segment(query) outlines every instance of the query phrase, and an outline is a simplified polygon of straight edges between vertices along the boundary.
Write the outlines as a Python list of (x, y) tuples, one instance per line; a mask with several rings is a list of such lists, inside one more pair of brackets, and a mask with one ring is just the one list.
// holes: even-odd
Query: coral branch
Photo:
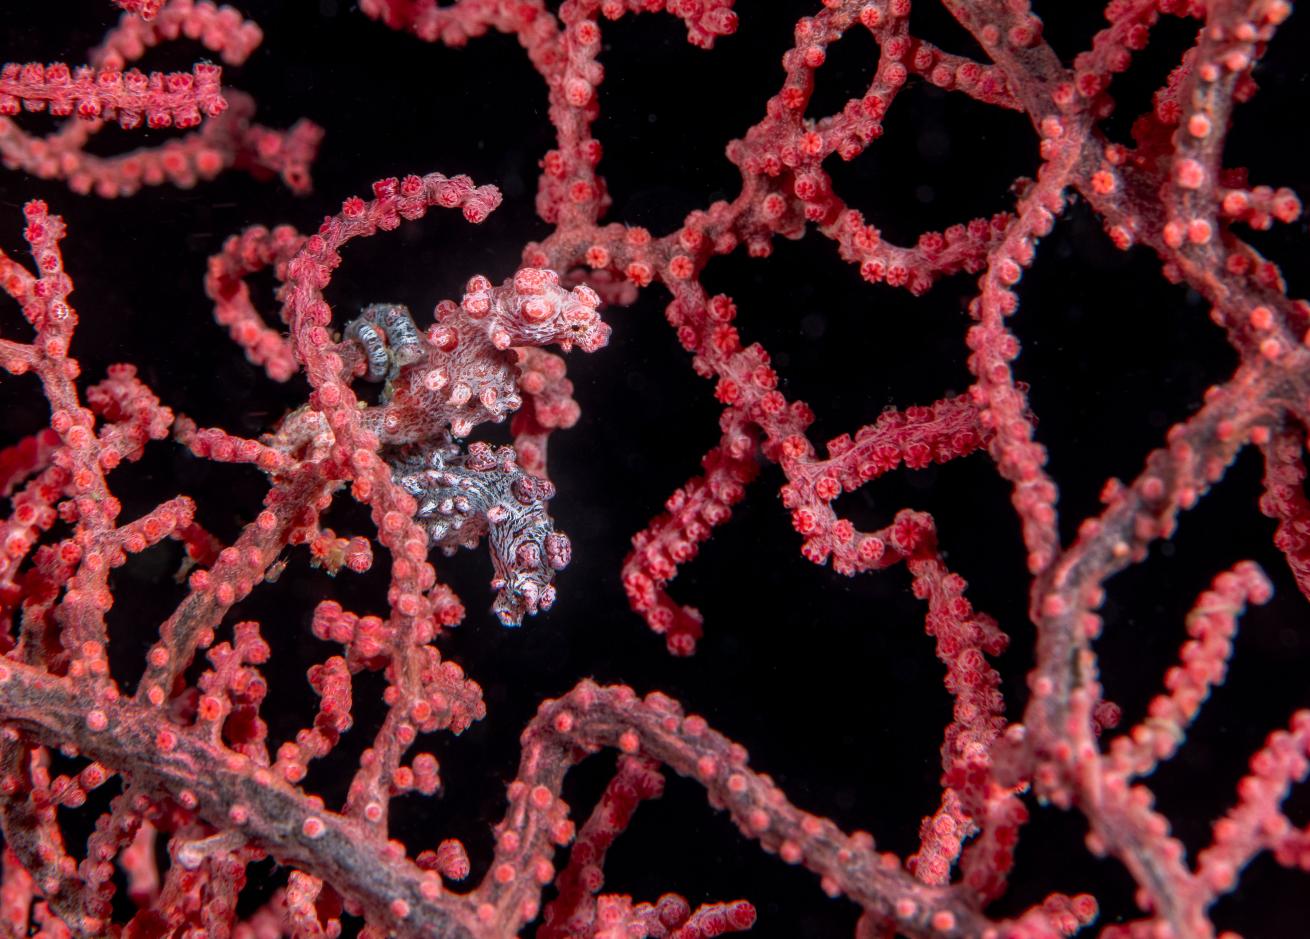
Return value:
[[(1104, 939), (1216, 939), (1262, 852), (1284, 867), (1310, 868), (1310, 831), (1285, 801), (1310, 772), (1310, 714), (1297, 688), (1254, 686), (1233, 667), (1238, 617), (1260, 621), (1280, 579), (1310, 600), (1310, 506), (1304, 444), (1310, 421), (1310, 308), (1274, 261), (1299, 236), (1304, 179), (1263, 181), (1294, 125), (1284, 113), (1254, 132), (1235, 118), (1267, 74), (1256, 69), (1293, 12), (1287, 0), (1109, 0), (1104, 25), (1068, 58), (1077, 31), (1048, 30), (1026, 0), (823, 0), (792, 23), (775, 3), (737, 12), (729, 0), (360, 0), (366, 29), (348, 25), (329, 62), (262, 57), (245, 76), (308, 96), (342, 133), (329, 173), (395, 160), (416, 104), (441, 104), (421, 138), (456, 160), (494, 150), (505, 189), (439, 173), (382, 178), (310, 229), (264, 220), (241, 183), (128, 215), (101, 207), (115, 238), (85, 247), (90, 330), (73, 304), (63, 218), (35, 199), (22, 210), (31, 265), (0, 251), (0, 288), (15, 304), (0, 340), (7, 424), (0, 458), (0, 937), (500, 939), (534, 927), (544, 939), (700, 939), (774, 924), (783, 902), (754, 881), (728, 902), (601, 892), (621, 883), (619, 838), (688, 792), (703, 793), (749, 843), (813, 873), (864, 939), (1056, 939), (1105, 917)], [(206, 0), (115, 0), (123, 15), (81, 65), (0, 65), (0, 156), (6, 168), (106, 198), (242, 169), (304, 195), (323, 131), (303, 119), (282, 132), (254, 123), (254, 98), (221, 84), (264, 40), (256, 23)], [(1074, 314), (1133, 294), (1141, 266), (1158, 263), (1190, 330), (1166, 343), (1187, 368), (1171, 373), (1149, 352), (1151, 387), (1118, 405), (1166, 430), (1111, 469), (1100, 447), (1139, 428), (1132, 413), (1087, 424), (1068, 385), (1082, 377), (1108, 397), (1149, 330), (1106, 315), (1094, 324), (1105, 362), (1064, 334)], [(1266, 737), (1204, 850), (1189, 860), (1166, 772), (1214, 707), (1243, 735), (1255, 699), (1280, 702)], [(1212, 584), (1165, 615), (1176, 587), (1145, 566), (1149, 614), (1111, 580), (1167, 545), (1248, 446), (1265, 468), (1259, 508), (1273, 523), (1183, 534), (1214, 549)], [(866, 750), (917, 789), (900, 856), (819, 813), (862, 813), (897, 831), (894, 799), (855, 803), (853, 786), (795, 785), (787, 733), (813, 735), (835, 758)], [(704, 156), (660, 105), (639, 114), (667, 151), (619, 141), (614, 195), (603, 175), (602, 112), (622, 107), (636, 83), (605, 82), (631, 32), (675, 115), (712, 113), (696, 133), (728, 132), (723, 176), (665, 154)], [(655, 465), (688, 478), (691, 409), (656, 424), (642, 395), (673, 396), (664, 354), (687, 362), (710, 420), (700, 470), (655, 513), (605, 501)], [(918, 626), (893, 655), (847, 668), (839, 637), (870, 626), (872, 604), (901, 594), (921, 601), (940, 699), (928, 706)], [(464, 67), (410, 76), (396, 57), (454, 55), (413, 41), (502, 52), (516, 39), (545, 94), (531, 107), (518, 72), (463, 95)], [(374, 254), (358, 242), (447, 208), (481, 224), (506, 198), (522, 200), (466, 247), (430, 252), (411, 227)], [(500, 804), (494, 740), (436, 741), (570, 687), (526, 723), (517, 772)], [(1036, 277), (1051, 251), (1068, 265), (1138, 247), (1092, 304)], [(495, 600), (459, 637), (458, 549), (486, 545)], [(724, 734), (665, 695), (591, 681), (630, 667), (744, 734), (791, 795)], [(1155, 634), (1123, 651), (1098, 647), (1102, 629), (1137, 614), (1137, 630), (1182, 618), (1177, 656), (1161, 657)], [(790, 621), (800, 577), (848, 594), (833, 628), (816, 612), (805, 636)], [(790, 581), (776, 552), (707, 548), (736, 513), (790, 553), (802, 573)], [(908, 136), (912, 163), (955, 149), (959, 179), (932, 184), (879, 152), (893, 133)], [(850, 727), (856, 699), (893, 703), (875, 719), (937, 749), (931, 760), (882, 749), (885, 727)], [(617, 751), (617, 769), (589, 813), (566, 773), (600, 750)], [(599, 602), (624, 599), (676, 656), (690, 656), (714, 615), (707, 658), (670, 663)], [(220, 61), (169, 73), (131, 67), (163, 44), (191, 40)], [(670, 838), (677, 866), (643, 854), (643, 876), (683, 877), (709, 828)], [(1087, 852), (1072, 852), (1029, 818), (1041, 807), (1077, 813)], [(1299, 611), (1252, 647), (1293, 677)], [(1062, 856), (1024, 888), (1030, 907), (1005, 896), (1025, 868), (1020, 839)], [(665, 65), (661, 21), (718, 67)], [(1149, 109), (1115, 123), (1133, 81), (1162, 65)], [(422, 808), (448, 784), (482, 806), (480, 820)], [(604, 556), (617, 519), (649, 520), (620, 566)], [(316, 56), (324, 48), (302, 9), (270, 24)], [(638, 328), (643, 290), (664, 304), (666, 350)], [(1032, 179), (1006, 168), (994, 202), (982, 202), (984, 170), (1027, 152)], [(536, 140), (529, 113), (547, 133), (533, 204), (519, 164)], [(770, 49), (770, 74), (731, 67), (731, 40)], [(146, 129), (141, 149), (106, 156), (108, 124)], [(237, 350), (211, 351), (200, 286)], [(1234, 135), (1250, 134), (1264, 165), (1233, 167)], [(830, 270), (781, 244), (808, 237), (835, 262)], [(864, 306), (867, 334), (823, 331)], [(1169, 62), (1166, 17), (1191, 44)], [(933, 291), (941, 319), (907, 315)], [(1101, 507), (1079, 519), (1079, 497), (1100, 487)], [(745, 87), (753, 114), (722, 110)], [(778, 281), (739, 271), (792, 264)], [(1089, 219), (1109, 237), (1085, 252)], [(979, 115), (953, 134), (957, 103)], [(780, 500), (754, 512), (762, 481)], [(161, 301), (142, 304), (134, 272)], [(952, 350), (924, 333), (959, 332)]]

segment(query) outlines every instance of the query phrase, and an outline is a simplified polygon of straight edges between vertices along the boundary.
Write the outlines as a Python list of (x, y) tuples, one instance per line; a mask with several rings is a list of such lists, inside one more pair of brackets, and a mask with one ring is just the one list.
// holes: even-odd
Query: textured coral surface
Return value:
[(6, 10), (0, 78), (0, 394), (0, 936), (700, 936), (1173, 937), (1298, 935), (1310, 849), (1308, 805), (1310, 512), (1302, 481), (1310, 392), (1306, 246), (1306, 12), (1283, 0), (1113, 0), (1106, 6), (1020, 0), (374, 0), (223, 7), (195, 0), (79, 0), (58, 11)]

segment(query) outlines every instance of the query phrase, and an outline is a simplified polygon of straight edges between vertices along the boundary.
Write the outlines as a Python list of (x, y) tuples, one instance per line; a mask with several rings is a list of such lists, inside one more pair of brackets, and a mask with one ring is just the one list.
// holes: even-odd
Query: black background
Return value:
[[(940, 739), (951, 705), (903, 568), (850, 580), (803, 561), (770, 465), (735, 514), (671, 586), (674, 597), (703, 611), (707, 630), (696, 657), (675, 660), (627, 607), (617, 573), (629, 542), (718, 439), (718, 407), (661, 316), (667, 296), (658, 286), (607, 317), (615, 332), (608, 349), (568, 357), (583, 420), (550, 443), (556, 519), (575, 544), (555, 610), (508, 631), (491, 617), (484, 550), (437, 564), (470, 611), (441, 647), (484, 686), (490, 715), (463, 735), (419, 740), (442, 760), (442, 798), (401, 797), (393, 805), (393, 833), (416, 852), (452, 835), (466, 840), (479, 879), (517, 760), (519, 731), (542, 700), (587, 677), (668, 692), (745, 746), (800, 807), (874, 834), (881, 848), (912, 854), (920, 819), (937, 807)], [(506, 203), (478, 228), (447, 212), (351, 246), (327, 294), (341, 326), (366, 302), (407, 302), (421, 319), (477, 272), (499, 280), (515, 270), (523, 243), (549, 232), (532, 210), (539, 158), (553, 143), (544, 86), (513, 37), (490, 35), (456, 51), (428, 45), (369, 20), (346, 2), (242, 4), (267, 32), (263, 47), (224, 80), (257, 96), (260, 121), (280, 128), (305, 115), (327, 128), (310, 197), (233, 173), (185, 192), (165, 187), (107, 203), (7, 171), (0, 175), (0, 247), (22, 256), (20, 204), (39, 195), (70, 223), (64, 248), (81, 322), (73, 347), (89, 384), (112, 362), (133, 361), (166, 404), (198, 421), (254, 437), (305, 398), (302, 379), (278, 386), (251, 367), (212, 319), (201, 285), (206, 257), (247, 224), (288, 222), (307, 231), (378, 177), (438, 171), (500, 186)], [(1061, 530), (1068, 540), (1109, 476), (1132, 478), (1169, 426), (1195, 410), (1206, 387), (1229, 376), (1236, 360), (1198, 296), (1166, 282), (1146, 249), (1116, 252), (1085, 205), (1075, 200), (1019, 285), (1017, 376), (1027, 382), (1060, 497)], [(1307, 608), (1271, 543), (1273, 524), (1258, 513), (1260, 462), (1251, 451), (1146, 562), (1110, 581), (1101, 661), (1107, 693), (1135, 723), (1178, 651), (1186, 610), (1215, 574), (1244, 558), (1258, 559), (1276, 585), (1275, 601), (1244, 616), (1228, 682), (1213, 694), (1184, 749), (1151, 780), (1161, 807), (1194, 857), (1264, 737), (1310, 703)], [(816, 444), (872, 421), (883, 407), (923, 404), (968, 388), (965, 309), (975, 278), (950, 277), (923, 298), (865, 282), (814, 232), (758, 261), (739, 253), (711, 262), (704, 283), (736, 299), (742, 335), (772, 352), (786, 394), (814, 406)], [(708, 52), (687, 46), (682, 23), (664, 14), (605, 24), (599, 137), (613, 206), (606, 218), (669, 233), (690, 210), (736, 195), (739, 179), (721, 151), (764, 113), (797, 17), (818, 10), (818, 0), (742, 0), (739, 31)], [(894, 102), (883, 138), (850, 165), (829, 159), (837, 191), (894, 241), (1012, 207), (1011, 182), (1037, 168), (1036, 137), (1026, 119), (914, 82)], [(757, 904), (759, 937), (850, 935), (857, 908), (823, 896), (809, 871), (789, 868), (744, 840), (693, 783), (672, 777), (663, 800), (644, 806), (609, 856), (606, 889), (648, 900), (675, 889), (695, 903), (744, 897)], [(949, 565), (969, 581), (968, 597), (1012, 636), (1000, 663), (1011, 721), (1021, 715), (1032, 650), (1022, 546), (1005, 485), (982, 454), (942, 467), (894, 473), (838, 503), (861, 528), (881, 527), (903, 506), (933, 511)], [(335, 651), (307, 629), (315, 601), (332, 595), (360, 613), (382, 611), (386, 567), (333, 579), (309, 567), (302, 547), (278, 583), (261, 587), (226, 620), (258, 619), (274, 650), (266, 712), (276, 745), (310, 720), (315, 702), (303, 670)], [(1310, 198), (1306, 10), (1286, 23), (1256, 74), (1263, 92), (1239, 111), (1227, 148), (1228, 165), (1249, 165), (1253, 183), (1293, 186)], [(1116, 863), (1087, 856), (1082, 817), (1034, 805), (1009, 893), (991, 912), (1012, 915), (1054, 890), (1095, 893), (1108, 923), (1133, 914), (1131, 881)], [(177, 492), (195, 496), (204, 525), (229, 540), (257, 513), (266, 484), (255, 470), (198, 461), (167, 441), (110, 477), (130, 519)], [(184, 593), (174, 579), (181, 550), (169, 542), (115, 572), (111, 631), (115, 676), (132, 686), (156, 627)], [(107, 0), (73, 0), (48, 13), (26, 3), (4, 13), (3, 59), (80, 62), (116, 16)], [(1253, 937), (1299, 935), (1310, 910), (1304, 877), (1260, 858), (1213, 914), (1217, 925)], [(1167, 20), (1112, 92), (1121, 105), (1106, 127), (1120, 141), (1195, 36), (1195, 23)], [(331, 758), (313, 765), (305, 785), (337, 805), (379, 714), (380, 675), (356, 678), (356, 726)], [(809, 115), (829, 114), (866, 86), (877, 58), (873, 40), (857, 28), (830, 50)], [(1054, 48), (1068, 63), (1102, 23), (1095, 3), (1035, 3)], [(34, 378), (0, 379), (4, 444), (49, 421)], [(1294, 297), (1307, 295), (1306, 224), (1250, 236), (1287, 274)], [(976, 55), (973, 41), (930, 0), (918, 0), (913, 31), (950, 51)], [(600, 756), (571, 773), (566, 792), (580, 821), (605, 782), (613, 757)], [(150, 52), (143, 68), (186, 68), (204, 51), (187, 41)], [(166, 139), (169, 133), (112, 130), (93, 145), (105, 153)], [(342, 505), (328, 519), (341, 533), (371, 533), (366, 513)], [(266, 862), (246, 896), (250, 907), (284, 876)], [(10, 303), (0, 308), (0, 335), (24, 337), (22, 318)], [(1292, 821), (1310, 821), (1310, 795), (1293, 792)], [(272, 310), (270, 276), (256, 278), (264, 310)], [(25, 115), (24, 127), (50, 127), (44, 116)]]

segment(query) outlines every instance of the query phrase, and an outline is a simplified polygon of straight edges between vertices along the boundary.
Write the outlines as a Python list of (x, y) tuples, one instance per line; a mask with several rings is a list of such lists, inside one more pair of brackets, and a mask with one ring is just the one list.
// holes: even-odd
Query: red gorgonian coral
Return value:
[[(1227, 143), (1237, 108), (1256, 96), (1257, 67), (1276, 36), (1292, 28), (1287, 0), (1112, 0), (1074, 54), (1060, 54), (1028, 0), (815, 0), (799, 14), (734, 9), (732, 0), (363, 0), (360, 13), (321, 4), (320, 15), (344, 21), (332, 70), (270, 73), (292, 47), (254, 57), (262, 34), (240, 13), (193, 0), (121, 1), (122, 18), (83, 66), (14, 64), (0, 70), (0, 151), (33, 263), (0, 252), (0, 283), (21, 312), (3, 323), (9, 446), (0, 452), (0, 826), (5, 837), (0, 933), (44, 936), (706, 936), (776, 925), (770, 887), (690, 900), (605, 892), (617, 839), (665, 791), (665, 769), (697, 786), (740, 832), (785, 863), (814, 871), (860, 937), (1215, 937), (1245, 869), (1261, 855), (1287, 868), (1310, 868), (1310, 829), (1283, 802), (1310, 769), (1310, 710), (1282, 715), (1200, 842), (1175, 834), (1144, 779), (1175, 758), (1233, 657), (1237, 616), (1274, 591), (1310, 593), (1310, 507), (1303, 487), (1310, 311), (1258, 244), (1273, 226), (1303, 226), (1294, 189), (1251, 183)], [(663, 657), (639, 677), (652, 688), (715, 684), (751, 714), (778, 705), (823, 732), (848, 654), (768, 622), (801, 599), (749, 556), (683, 585), (739, 515), (780, 492), (766, 540), (818, 566), (805, 573), (920, 606), (950, 703), (929, 733), (938, 786), (912, 814), (913, 846), (888, 850), (818, 811), (832, 795), (792, 790), (705, 717), (660, 693), (584, 678), (639, 680), (601, 657), (570, 671), (558, 659), (601, 616), (609, 642), (646, 649), (624, 612), (592, 601), (625, 594), (628, 605), (687, 663)], [(1222, 366), (1159, 429), (1128, 481), (1101, 478), (1099, 507), (1058, 501), (1049, 443), (1065, 373), (1029, 387), (1016, 327), (1039, 251), (1063, 219), (1187, 289), (1186, 337), (1210, 329), (1227, 341)], [(784, 20), (783, 77), (721, 68), (727, 90), (767, 88), (742, 126), (703, 125), (727, 144), (723, 198), (611, 194), (602, 170), (658, 172), (605, 138), (612, 42), (674, 23), (711, 59), (749, 31), (749, 19)], [(747, 270), (785, 262), (789, 242), (805, 239), (908, 322), (875, 334), (912, 361), (919, 305), (946, 295), (954, 379), (928, 374), (920, 403), (856, 402), (856, 429), (840, 429), (821, 447), (841, 381), (878, 382), (876, 344), (821, 343), (818, 414), (801, 397), (806, 342), (778, 350), (772, 338), (793, 295), (751, 283)], [(1168, 664), (1116, 689), (1109, 580), (1172, 538), (1244, 451), (1261, 462), (1270, 559), (1234, 558), (1205, 574)], [(1030, 154), (1001, 204), (928, 230), (918, 219), (883, 221), (849, 171), (894, 141), (903, 95), (964, 101), (985, 115), (970, 127), (987, 149)], [(306, 119), (282, 133), (252, 123), (252, 99), (222, 84), (227, 74), (201, 60), (187, 71), (124, 71), (175, 40), (245, 65), (291, 109), (299, 83), (327, 129), (319, 168), (334, 182), (383, 153), (393, 173), (346, 199), (314, 231), (278, 222), (260, 201), (306, 194), (322, 131)], [(108, 261), (112, 286), (87, 290), (74, 309), (83, 196), (149, 198), (165, 214), (135, 248), (150, 312), (120, 335), (112, 292), (132, 278)], [(433, 799), (468, 759), (448, 738), (487, 724), (487, 701), (530, 695), (534, 715), (492, 826)], [(427, 61), (473, 41), (525, 58), (547, 94), (537, 133), (555, 136), (529, 163), (539, 169), (534, 221), (518, 159), (538, 139), (512, 108), (542, 104), (506, 69), (505, 113), (473, 74), (425, 74)], [(636, 315), (655, 293), (717, 422), (660, 421)], [(595, 549), (625, 507), (589, 492), (580, 463), (625, 493), (706, 433), (703, 471), (675, 490), (622, 557)], [(1031, 830), (1049, 805), (1084, 826), (1077, 833), (1088, 859), (1059, 885), (1025, 887), (1019, 852), (1050, 833)], [(439, 163), (453, 175), (395, 171), (404, 107), (475, 102), (425, 137)], [(496, 593), (492, 609), (506, 626), (534, 621), (516, 651), (451, 585), (460, 547)], [(1017, 562), (1027, 608), (980, 613), (994, 589), (980, 554)], [(514, 245), (469, 249), (467, 232), (448, 233), (429, 255), (416, 230), (444, 209)], [(779, 673), (764, 687), (736, 680), (744, 647), (776, 647)], [(214, 324), (162, 296), (203, 291), (245, 360), (212, 342)], [(590, 793), (564, 792), (569, 769), (600, 750), (618, 753)], [(686, 112), (719, 92), (704, 77), (655, 75)], [(474, 181), (435, 155), (492, 149), (508, 162)], [(1008, 493), (1012, 513), (969, 532), (960, 507)], [(909, 767), (869, 735), (823, 740), (826, 752), (861, 751)], [(268, 11), (273, 29), (317, 42), (305, 11)], [(166, 379), (179, 362), (227, 362), (213, 386), (198, 368), (176, 389)], [(1143, 113), (1125, 115), (1133, 76), (1156, 67)], [(627, 464), (609, 463), (620, 424), (641, 444)], [(984, 466), (987, 483), (939, 483), (955, 465)], [(113, 157), (92, 136), (151, 136)], [(943, 130), (918, 131), (917, 155), (941, 153)], [(868, 666), (870, 686), (923, 687)], [(624, 382), (615, 402), (593, 392), (601, 373)], [(395, 81), (407, 94), (379, 102), (368, 81)], [(879, 797), (859, 808), (876, 832), (888, 804)], [(1097, 302), (1132, 303), (1126, 276)], [(873, 189), (911, 188), (901, 165)], [(824, 336), (826, 316), (800, 323), (806, 341)], [(921, 481), (901, 493), (875, 488), (897, 477)]]

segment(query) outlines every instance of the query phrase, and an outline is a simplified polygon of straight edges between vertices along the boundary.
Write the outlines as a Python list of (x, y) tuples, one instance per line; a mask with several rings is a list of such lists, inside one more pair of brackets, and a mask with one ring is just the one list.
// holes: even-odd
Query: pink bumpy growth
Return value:
[[(84, 390), (71, 346), (79, 319), (61, 249), (65, 222), (37, 200), (23, 209), (32, 267), (0, 254), (0, 286), (22, 309), (24, 336), (0, 338), (0, 368), (39, 379), (50, 426), (0, 451), (0, 488), (10, 505), (0, 530), (0, 820), (5, 840), (0, 906), (12, 932), (25, 935), (338, 936), (359, 915), (365, 937), (510, 937), (540, 917), (542, 936), (700, 938), (751, 928), (757, 912), (746, 900), (692, 906), (673, 893), (649, 903), (602, 892), (608, 851), (642, 803), (662, 795), (666, 767), (696, 784), (748, 842), (815, 874), (821, 891), (859, 906), (858, 937), (1055, 939), (1093, 924), (1100, 906), (1091, 892), (1055, 893), (1007, 918), (989, 906), (1006, 892), (1032, 805), (1081, 812), (1090, 854), (1113, 859), (1134, 882), (1136, 911), (1099, 932), (1105, 939), (1214, 939), (1213, 909), (1261, 853), (1285, 867), (1310, 867), (1310, 832), (1291, 823), (1283, 800), (1310, 772), (1310, 712), (1298, 711), (1258, 749), (1209, 841), (1191, 861), (1144, 780), (1179, 748), (1229, 665), (1239, 615), (1272, 595), (1268, 575), (1248, 560), (1217, 573), (1185, 619), (1187, 637), (1140, 722), (1119, 732), (1122, 710), (1102, 689), (1096, 647), (1109, 578), (1146, 557), (1249, 447), (1265, 462), (1263, 510), (1295, 584), (1310, 597), (1310, 505), (1303, 488), (1310, 409), (1310, 304), (1290, 298), (1279, 269), (1244, 239), (1244, 229), (1296, 221), (1301, 205), (1292, 190), (1254, 186), (1224, 159), (1233, 110), (1256, 92), (1251, 72), (1292, 9), (1285, 0), (1110, 0), (1104, 26), (1068, 65), (1054, 52), (1027, 0), (940, 0), (986, 57), (978, 61), (939, 49), (910, 26), (911, 0), (824, 0), (794, 24), (779, 83), (755, 123), (725, 148), (741, 187), (664, 232), (601, 219), (610, 204), (597, 138), (605, 29), (626, 15), (672, 13), (705, 50), (738, 27), (731, 0), (564, 0), (555, 14), (542, 0), (365, 0), (362, 12), (427, 41), (460, 46), (493, 29), (514, 35), (546, 86), (555, 145), (543, 155), (535, 208), (549, 229), (501, 284), (473, 275), (460, 301), (437, 302), (431, 323), (393, 302), (345, 312), (326, 299), (350, 244), (452, 208), (477, 225), (502, 203), (498, 188), (438, 173), (381, 179), (309, 232), (255, 226), (225, 242), (203, 280), (217, 318), (253, 363), (279, 382), (303, 373), (309, 393), (256, 440), (173, 414), (126, 363)], [(602, 352), (611, 334), (600, 312), (657, 285), (669, 295), (665, 316), (720, 419), (701, 468), (634, 539), (620, 575), (630, 604), (679, 656), (694, 652), (705, 617), (670, 596), (671, 584), (772, 463), (799, 554), (845, 578), (904, 564), (953, 707), (940, 742), (941, 790), (906, 858), (799, 806), (732, 741), (668, 696), (585, 680), (540, 706), (520, 735), (521, 759), (474, 887), (450, 889), (476, 869), (464, 844), (438, 830), (414, 857), (389, 834), (395, 797), (438, 792), (444, 772), (423, 735), (462, 732), (487, 714), (482, 688), (444, 650), (465, 609), (432, 557), (488, 541), (498, 617), (508, 626), (551, 606), (573, 546), (549, 516), (548, 439), (580, 419), (560, 351)], [(1026, 385), (1015, 377), (1017, 287), (1075, 196), (1098, 218), (1113, 245), (1153, 251), (1164, 276), (1203, 297), (1234, 355), (1233, 371), (1167, 432), (1131, 481), (1106, 481), (1099, 509), (1061, 537), (1057, 491)], [(156, 43), (186, 35), (236, 66), (261, 38), (254, 24), (201, 0), (118, 0), (127, 13), (82, 71), (30, 65), (0, 71), (0, 154), (8, 167), (109, 197), (168, 180), (185, 187), (232, 166), (305, 190), (319, 131), (304, 122), (283, 133), (252, 125), (250, 99), (219, 89), (217, 68), (201, 63), (188, 79), (121, 71)], [(791, 391), (785, 362), (752, 338), (760, 312), (704, 285), (707, 266), (726, 254), (767, 259), (778, 238), (822, 237), (865, 281), (920, 296), (952, 274), (977, 278), (962, 336), (969, 385), (815, 443), (815, 412)], [(1036, 178), (1014, 180), (1011, 209), (896, 243), (841, 196), (831, 166), (876, 146), (899, 93), (915, 81), (1025, 116), (1036, 133)], [(938, 538), (960, 521), (901, 505), (884, 526), (861, 531), (840, 501), (882, 475), (986, 457), (1008, 490), (1027, 568), (1033, 641), (1023, 714), (1007, 714), (998, 659), (1011, 641), (999, 621), (978, 610)], [(300, 612), (330, 653), (307, 670), (313, 713), (274, 749), (265, 720), (272, 630), (295, 630), (293, 614), (267, 626), (233, 608), (279, 576), (300, 544), (313, 564), (344, 577), (382, 567), (378, 597), (343, 592)], [(192, 497), (172, 494), (127, 520), (110, 476), (170, 435), (200, 461), (248, 464), (263, 486), (261, 505), (226, 542), (202, 526)], [(112, 571), (166, 538), (185, 546), (185, 595), (160, 624), (138, 634), (146, 660), (134, 690), (111, 674), (108, 614), (119, 598)], [(1130, 68), (1163, 17), (1183, 19), (1196, 38), (1123, 144), (1107, 136), (1112, 77)], [(817, 114), (816, 86), (832, 46), (854, 30), (877, 45), (867, 86), (831, 114)], [(206, 114), (201, 128), (156, 148), (107, 159), (84, 148), (106, 117), (188, 126)], [(611, 782), (587, 818), (576, 818), (562, 795), (568, 769), (603, 748), (621, 754)], [(349, 732), (366, 736), (338, 804), (306, 789), (314, 761), (341, 754)], [(286, 882), (249, 917), (241, 904), (251, 865), (270, 856), (288, 872)], [(116, 774), (124, 786), (78, 845), (68, 819)], [(21, 111), (47, 109), (72, 121), (44, 140), (20, 129)], [(248, 279), (271, 268), (278, 311), (258, 311)], [(469, 438), (511, 415), (512, 447)], [(335, 505), (349, 524), (372, 525), (366, 534), (338, 533), (325, 522)], [(373, 712), (357, 705), (381, 686)], [(383, 386), (368, 402), (360, 380)]]

